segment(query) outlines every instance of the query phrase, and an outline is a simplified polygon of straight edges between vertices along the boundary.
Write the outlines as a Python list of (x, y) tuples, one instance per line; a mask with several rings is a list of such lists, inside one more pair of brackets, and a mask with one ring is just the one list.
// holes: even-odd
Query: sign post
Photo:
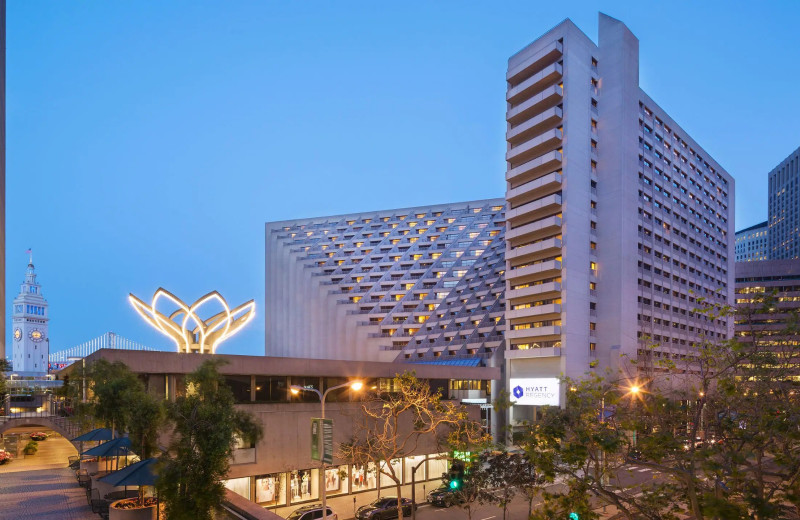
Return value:
[(322, 455), (322, 460), (324, 464), (332, 464), (333, 458), (333, 423), (332, 419), (325, 419), (321, 419), (322, 425), (322, 442), (323, 446)]

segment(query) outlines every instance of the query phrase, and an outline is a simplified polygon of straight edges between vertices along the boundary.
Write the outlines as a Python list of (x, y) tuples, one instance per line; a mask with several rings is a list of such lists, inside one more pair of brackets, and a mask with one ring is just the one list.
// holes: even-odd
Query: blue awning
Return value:
[(457, 366), (476, 367), (481, 365), (481, 358), (470, 358), (466, 359), (457, 359), (431, 360), (415, 361), (412, 363), (418, 364), (441, 365), (453, 366)]

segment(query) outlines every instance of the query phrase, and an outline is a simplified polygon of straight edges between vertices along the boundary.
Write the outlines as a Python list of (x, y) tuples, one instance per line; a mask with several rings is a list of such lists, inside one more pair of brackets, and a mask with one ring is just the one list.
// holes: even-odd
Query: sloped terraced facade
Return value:
[(314, 358), (414, 362), (485, 363), (503, 345), (504, 318), (505, 215), (503, 199), (486, 200), (267, 223), (266, 230), (266, 354), (273, 356), (300, 356)]

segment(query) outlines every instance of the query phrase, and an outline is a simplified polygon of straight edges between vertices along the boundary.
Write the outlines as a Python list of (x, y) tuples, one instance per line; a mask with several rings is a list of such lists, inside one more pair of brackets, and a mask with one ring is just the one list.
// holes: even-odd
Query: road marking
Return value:
[(651, 471), (651, 468), (643, 468), (635, 470), (640, 473), (644, 472), (648, 472)]
[(480, 520), (489, 520), (495, 518), (496, 518), (496, 514), (495, 516), (486, 517), (486, 518)]

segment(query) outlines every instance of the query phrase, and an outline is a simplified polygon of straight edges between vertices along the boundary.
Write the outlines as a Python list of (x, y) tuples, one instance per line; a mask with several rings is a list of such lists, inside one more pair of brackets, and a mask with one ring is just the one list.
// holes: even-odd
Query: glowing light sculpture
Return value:
[[(192, 353), (215, 353), (218, 345), (238, 332), (255, 315), (255, 301), (251, 300), (231, 310), (224, 298), (216, 290), (206, 294), (190, 305), (188, 305), (165, 289), (159, 288), (155, 292), (149, 305), (134, 295), (129, 293), (129, 302), (145, 321), (171, 339), (175, 344), (179, 352)], [(218, 302), (224, 310), (204, 320), (200, 319), (198, 311), (203, 305), (214, 301)], [(177, 308), (168, 314), (160, 312), (157, 308), (164, 300)]]

